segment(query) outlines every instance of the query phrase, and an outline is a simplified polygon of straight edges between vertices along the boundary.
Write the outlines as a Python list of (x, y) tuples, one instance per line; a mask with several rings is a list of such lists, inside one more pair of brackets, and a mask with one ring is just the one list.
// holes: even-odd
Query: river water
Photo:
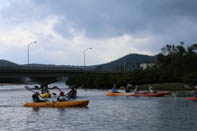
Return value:
[[(9, 85), (5, 86), (0, 86), (0, 131), (38, 131), (36, 130), (45, 131), (197, 131), (197, 125), (196, 123), (197, 119), (197, 102), (189, 101), (184, 98), (186, 97), (159, 97), (155, 98), (143, 97), (134, 97), (118, 96), (120, 97), (106, 96), (105, 93), (109, 90), (87, 90), (79, 89), (78, 92), (79, 99), (88, 99), (90, 103), (87, 108), (42, 108), (36, 109), (28, 107), (23, 107), (23, 102), (30, 102), (33, 100), (31, 98), (32, 92), (28, 91), (24, 89), (24, 85)], [(62, 88), (66, 88), (64, 84), (57, 83), (55, 84)], [(59, 92), (56, 90), (51, 90), (51, 92)], [(65, 93), (67, 90), (65, 89)]]

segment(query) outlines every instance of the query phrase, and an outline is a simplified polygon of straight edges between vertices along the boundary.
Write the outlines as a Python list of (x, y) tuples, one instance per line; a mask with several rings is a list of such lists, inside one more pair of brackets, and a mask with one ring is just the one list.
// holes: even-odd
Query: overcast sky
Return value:
[(181, 41), (184, 41), (186, 46), (197, 42), (196, 38), (197, 30), (197, 0), (0, 0), (0, 59), (5, 59), (20, 64), (27, 64), (27, 45), (33, 41), (37, 41), (37, 43), (30, 46), (30, 63), (53, 64), (62, 65), (60, 64), (71, 65), (83, 65), (83, 60), (84, 50), (88, 48), (94, 48), (91, 50), (86, 50), (86, 65), (92, 65), (106, 63), (124, 56), (130, 53), (136, 53), (150, 55), (154, 55), (160, 52), (161, 48), (167, 44), (177, 44)]

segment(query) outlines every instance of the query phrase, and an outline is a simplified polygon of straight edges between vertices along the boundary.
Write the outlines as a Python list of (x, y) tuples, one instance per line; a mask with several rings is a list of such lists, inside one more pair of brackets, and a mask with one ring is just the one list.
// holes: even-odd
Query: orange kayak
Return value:
[(107, 92), (106, 95), (109, 96), (128, 96), (132, 94), (133, 93), (129, 93), (119, 92), (114, 93), (110, 92)]
[(152, 97), (159, 97), (164, 96), (170, 93), (171, 92), (160, 92), (156, 93), (144, 93), (132, 94), (129, 96), (139, 96)]
[(197, 100), (197, 97), (187, 97), (189, 98), (185, 98), (188, 100)]
[(89, 101), (90, 100), (79, 100), (77, 101), (71, 101), (57, 102), (34, 102), (24, 103), (24, 106), (27, 107), (84, 107), (88, 105)]
[(153, 97), (158, 97), (166, 95), (170, 93), (170, 91), (166, 91), (168, 92), (162, 92), (154, 93), (140, 92), (136, 94), (134, 93), (129, 93), (119, 92), (115, 93), (109, 92), (106, 93), (107, 96), (138, 96)]

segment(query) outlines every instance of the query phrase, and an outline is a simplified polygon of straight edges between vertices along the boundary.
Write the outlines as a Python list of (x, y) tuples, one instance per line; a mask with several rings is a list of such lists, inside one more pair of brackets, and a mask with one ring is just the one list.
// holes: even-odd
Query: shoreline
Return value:
[[(169, 91), (190, 91), (194, 90), (194, 87), (191, 87), (190, 85), (183, 83), (175, 82), (171, 82), (173, 83), (160, 83), (148, 84), (138, 85), (138, 90), (148, 90), (150, 84), (152, 86), (154, 90)], [(112, 85), (111, 87), (104, 86), (106, 87), (101, 87), (93, 88), (95, 87), (89, 88), (83, 86), (79, 88), (84, 89), (112, 89)], [(126, 86), (122, 85), (121, 85), (117, 87), (118, 91), (120, 88), (120, 90), (124, 90)], [(133, 86), (135, 86), (134, 84)]]
[[(188, 84), (183, 83), (179, 82), (173, 82), (169, 83), (160, 83), (146, 84), (138, 85), (138, 90), (148, 90), (150, 84), (152, 86), (154, 90), (169, 91), (190, 91), (194, 90), (194, 87), (193, 87)], [(107, 86), (99, 87), (91, 87), (91, 88), (83, 86), (80, 86), (75, 89), (112, 89), (112, 85), (111, 87)], [(20, 85), (24, 85), (24, 82), (23, 84), (21, 83), (0, 83), (0, 86), (9, 86)], [(124, 90), (126, 86), (124, 85), (120, 85), (116, 88), (119, 89)], [(53, 89), (53, 87), (50, 87), (50, 89)], [(35, 85), (37, 84), (33, 84), (31, 85)], [(134, 84), (133, 86), (135, 86)], [(33, 86), (32, 88), (34, 88)]]

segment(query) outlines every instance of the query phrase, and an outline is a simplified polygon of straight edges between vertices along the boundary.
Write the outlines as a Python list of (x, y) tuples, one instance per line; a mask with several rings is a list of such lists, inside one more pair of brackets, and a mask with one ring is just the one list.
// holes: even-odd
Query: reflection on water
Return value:
[[(194, 102), (186, 100), (185, 97), (160, 97), (156, 98), (140, 97), (125, 97), (127, 96), (115, 97), (105, 96), (105, 92), (108, 90), (78, 90), (79, 99), (89, 99), (90, 101), (88, 108), (29, 108), (23, 107), (23, 103), (32, 101), (31, 98), (32, 92), (23, 89), (23, 85), (17, 85), (15, 90), (5, 90), (6, 87), (0, 87), (0, 130), (18, 130), (22, 131), (31, 130), (53, 130), (76, 131), (80, 130), (85, 131), (100, 130), (105, 131), (141, 131), (139, 130), (146, 131), (172, 131), (186, 131), (184, 130), (192, 131), (196, 131), (197, 126), (195, 123), (197, 119), (197, 102)], [(51, 92), (59, 93), (57, 90), (51, 90)], [(62, 87), (66, 85), (58, 85)], [(10, 85), (9, 88), (13, 88)]]
[(39, 111), (40, 108), (36, 107), (31, 108), (34, 109), (32, 110), (36, 112)]

